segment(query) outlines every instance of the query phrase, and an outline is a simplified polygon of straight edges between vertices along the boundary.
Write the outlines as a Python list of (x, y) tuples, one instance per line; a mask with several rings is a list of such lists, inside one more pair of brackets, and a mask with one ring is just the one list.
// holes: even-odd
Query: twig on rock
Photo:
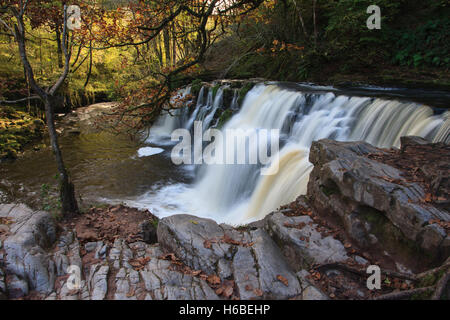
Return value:
[(433, 300), (439, 300), (441, 297), (445, 288), (446, 288), (447, 284), (450, 279), (450, 270), (447, 270), (443, 277), (440, 279), (436, 285), (436, 289), (431, 298)]
[(436, 287), (434, 286), (430, 286), (428, 287), (418, 288), (409, 290), (393, 292), (388, 294), (386, 294), (373, 298), (373, 300), (396, 300), (408, 298), (415, 294), (418, 294), (427, 292), (432, 290)]
[[(345, 264), (339, 263), (329, 263), (327, 264), (323, 264), (318, 266), (316, 269), (332, 269), (334, 268), (353, 273), (359, 275), (363, 276), (367, 276), (367, 272), (363, 269), (359, 269), (351, 267)], [(382, 274), (387, 276), (401, 279), (405, 280), (409, 280), (416, 281), (417, 279), (415, 275), (411, 274), (402, 273), (394, 271), (388, 270), (381, 270)]]

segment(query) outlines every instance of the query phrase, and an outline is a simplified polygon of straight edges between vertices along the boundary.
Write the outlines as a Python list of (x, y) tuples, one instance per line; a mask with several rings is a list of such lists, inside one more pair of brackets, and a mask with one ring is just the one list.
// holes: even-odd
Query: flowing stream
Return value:
[[(170, 138), (174, 129), (183, 128), (193, 131), (194, 121), (202, 121), (204, 130), (217, 124), (218, 112), (224, 109), (223, 94), (226, 87), (221, 87), (214, 93), (212, 88), (202, 87), (195, 107), (178, 109), (174, 114), (163, 114), (151, 129), (145, 146), (119, 140), (104, 135), (82, 136), (62, 142), (64, 155), (72, 171), (77, 189), (89, 198), (116, 203), (123, 202), (131, 206), (146, 208), (161, 217), (174, 214), (186, 213), (237, 225), (261, 219), (268, 213), (306, 193), (306, 186), (313, 166), (308, 160), (310, 147), (313, 141), (326, 138), (342, 141), (366, 141), (378, 147), (399, 147), (400, 136), (413, 135), (421, 136), (433, 142), (444, 141), (450, 143), (450, 111), (437, 112), (425, 104), (385, 98), (354, 96), (322, 88), (311, 91), (294, 89), (275, 84), (258, 84), (247, 93), (241, 107), (224, 125), (220, 130), (235, 129), (279, 129), (281, 133), (278, 168), (277, 174), (264, 176), (260, 174), (262, 166), (233, 164), (221, 165), (173, 165), (170, 158), (170, 151), (175, 143)], [(15, 163), (1, 165), (0, 170), (3, 186), (9, 181), (36, 190), (42, 181), (47, 181), (53, 169), (49, 152), (19, 160)], [(237, 91), (229, 108), (237, 109)], [(191, 90), (187, 88), (179, 93), (186, 96)]]

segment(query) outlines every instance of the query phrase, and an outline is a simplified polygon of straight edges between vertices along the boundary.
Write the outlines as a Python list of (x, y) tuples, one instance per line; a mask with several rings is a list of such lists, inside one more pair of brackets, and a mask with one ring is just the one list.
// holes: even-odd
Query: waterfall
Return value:
[[(430, 107), (418, 103), (365, 97), (352, 97), (329, 92), (319, 93), (302, 92), (280, 88), (278, 85), (268, 85), (258, 84), (248, 92), (242, 104), (242, 108), (226, 123), (222, 130), (231, 129), (279, 129), (281, 133), (281, 146), (278, 156), (278, 173), (270, 176), (260, 175), (261, 165), (203, 165), (198, 172), (196, 181), (192, 186), (176, 187), (169, 187), (160, 191), (168, 198), (176, 199), (170, 205), (165, 204), (164, 208), (171, 206), (172, 210), (155, 212), (161, 215), (180, 213), (187, 213), (212, 218), (220, 222), (240, 224), (258, 220), (277, 208), (294, 200), (301, 194), (305, 194), (309, 175), (313, 167), (309, 160), (309, 149), (313, 141), (326, 138), (342, 141), (366, 141), (378, 147), (398, 147), (402, 136), (411, 135), (421, 136), (433, 142), (441, 141), (450, 142), (450, 112), (435, 115)], [(222, 89), (218, 90), (213, 100), (211, 88), (206, 102), (203, 101), (203, 90), (191, 116), (183, 123), (179, 123), (180, 117), (176, 120), (163, 117), (157, 131), (164, 127), (163, 133), (167, 134), (166, 128), (177, 126), (191, 128), (194, 120), (203, 120), (209, 127), (215, 114), (222, 103)], [(144, 200), (148, 207), (151, 199)], [(150, 209), (159, 210), (151, 204)]]

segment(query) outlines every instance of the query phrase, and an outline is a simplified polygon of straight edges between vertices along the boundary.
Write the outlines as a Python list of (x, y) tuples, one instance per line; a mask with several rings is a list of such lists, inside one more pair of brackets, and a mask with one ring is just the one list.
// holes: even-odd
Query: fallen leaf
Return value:
[(135, 295), (135, 290), (133, 289), (131, 289), (127, 294), (126, 296), (129, 297), (131, 297)]
[(210, 284), (215, 285), (220, 284), (221, 282), (220, 278), (216, 275), (211, 275), (209, 276), (208, 276), (207, 280)]
[(223, 287), (219, 287), (215, 292), (218, 296), (219, 294), (219, 296), (223, 293), (224, 289)]
[(263, 296), (263, 291), (261, 289), (257, 288), (253, 290), (253, 292), (256, 296), (260, 297)]
[(224, 291), (223, 293), (223, 297), (224, 295), (227, 299), (228, 298), (232, 295), (234, 290), (233, 287), (229, 286), (227, 286)]
[(210, 241), (209, 240), (205, 240), (203, 244), (204, 246), (204, 248), (211, 249), (212, 245)]
[(284, 277), (280, 275), (277, 275), (277, 280), (278, 280), (284, 284), (286, 286), (288, 286), (289, 285), (288, 280)]

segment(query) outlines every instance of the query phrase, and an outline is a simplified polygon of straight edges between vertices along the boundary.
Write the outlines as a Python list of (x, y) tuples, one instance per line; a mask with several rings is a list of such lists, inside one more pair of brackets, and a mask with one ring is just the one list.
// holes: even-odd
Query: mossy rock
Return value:
[(15, 110), (11, 108), (6, 108), (1, 110), (0, 125), (0, 159), (7, 158), (16, 158), (19, 152), (23, 151), (24, 146), (37, 139), (42, 137), (42, 132), (45, 125), (41, 119), (34, 118), (26, 112)]
[(203, 86), (203, 83), (201, 79), (195, 79), (191, 84), (191, 94), (196, 97), (197, 97), (200, 91)]
[(369, 207), (364, 207), (359, 209), (361, 218), (370, 224), (371, 228), (370, 233), (373, 233), (383, 244), (387, 251), (397, 252), (410, 258), (419, 256), (423, 259), (431, 261), (434, 260), (430, 253), (420, 248), (419, 244), (407, 238), (400, 229), (391, 223), (384, 213)]
[(221, 86), (222, 85), (219, 84), (215, 85), (212, 89), (212, 96), (213, 100), (214, 100), (218, 91)]
[(219, 118), (217, 126), (218, 128), (222, 128), (225, 123), (233, 116), (233, 111), (230, 109), (225, 109), (227, 110), (223, 111)]
[(251, 82), (247, 82), (241, 89), (240, 88), (238, 101), (239, 106), (242, 106), (243, 100), (244, 102), (245, 97), (249, 91), (253, 88), (255, 84)]

